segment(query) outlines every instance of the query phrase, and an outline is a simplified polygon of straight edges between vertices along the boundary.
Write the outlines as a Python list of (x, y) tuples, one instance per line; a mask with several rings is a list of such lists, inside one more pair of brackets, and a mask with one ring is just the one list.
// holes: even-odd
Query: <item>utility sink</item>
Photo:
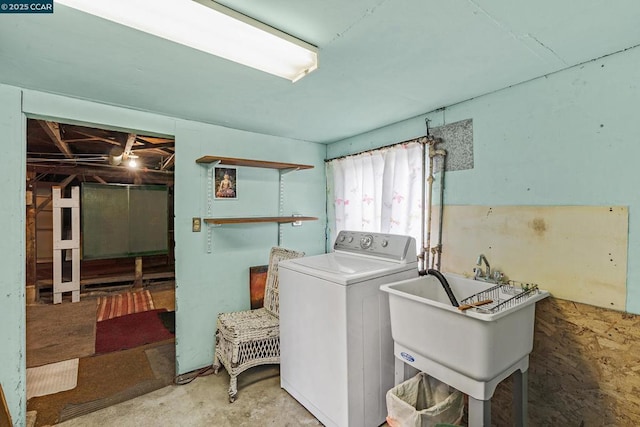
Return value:
[[(507, 286), (498, 287), (494, 284), (445, 273), (446, 278), (457, 300), (463, 305), (465, 299), (492, 288), (491, 298), (494, 303), (462, 311), (452, 305), (442, 285), (435, 276), (428, 275), (384, 285), (380, 289), (389, 295), (392, 336), (395, 344), (394, 354), (405, 362), (428, 373), (477, 399), (484, 400), (490, 399), (497, 384), (516, 370), (524, 372), (528, 369), (528, 355), (532, 350), (535, 313), (535, 303), (548, 296), (548, 292), (536, 289), (523, 296), (521, 287)], [(486, 299), (486, 294), (481, 294), (473, 299)]]

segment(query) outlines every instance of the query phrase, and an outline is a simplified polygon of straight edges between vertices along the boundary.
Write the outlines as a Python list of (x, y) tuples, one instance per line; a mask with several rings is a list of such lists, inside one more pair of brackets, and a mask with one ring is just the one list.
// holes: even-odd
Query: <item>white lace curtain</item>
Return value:
[(331, 248), (339, 231), (343, 230), (368, 231), (415, 236), (418, 248), (421, 241), (421, 225), (423, 204), (422, 185), (422, 144), (417, 142), (409, 142), (382, 149), (333, 160), (326, 163), (328, 198), (329, 244)]

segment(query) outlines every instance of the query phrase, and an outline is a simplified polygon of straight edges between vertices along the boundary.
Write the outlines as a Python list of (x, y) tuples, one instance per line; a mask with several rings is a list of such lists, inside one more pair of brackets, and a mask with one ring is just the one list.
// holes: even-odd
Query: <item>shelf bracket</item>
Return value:
[[(214, 189), (215, 178), (214, 173), (215, 167), (220, 164), (220, 160), (207, 164), (207, 217), (212, 216), (213, 207)], [(207, 253), (212, 253), (212, 225), (208, 224), (206, 232), (207, 234)]]
[(280, 175), (283, 175), (300, 170), (300, 168), (298, 167), (294, 168), (292, 168), (282, 169), (278, 170), (280, 171)]
[[(295, 167), (290, 169), (283, 169), (279, 170), (279, 187), (278, 208), (278, 212), (279, 216), (284, 216), (284, 183), (283, 176), (287, 173), (296, 169)], [(277, 227), (278, 229), (278, 233), (277, 246), (281, 246), (283, 239), (283, 229), (282, 224), (278, 223)]]

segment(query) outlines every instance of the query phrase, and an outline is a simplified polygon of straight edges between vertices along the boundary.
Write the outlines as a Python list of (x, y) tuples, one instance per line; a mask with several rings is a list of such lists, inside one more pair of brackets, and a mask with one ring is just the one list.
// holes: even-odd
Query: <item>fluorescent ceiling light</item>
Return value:
[(210, 0), (167, 0), (163, 1), (151, 0), (54, 0), (58, 3), (178, 43), (290, 80), (294, 82), (316, 69), (318, 52), (316, 47), (223, 6)]

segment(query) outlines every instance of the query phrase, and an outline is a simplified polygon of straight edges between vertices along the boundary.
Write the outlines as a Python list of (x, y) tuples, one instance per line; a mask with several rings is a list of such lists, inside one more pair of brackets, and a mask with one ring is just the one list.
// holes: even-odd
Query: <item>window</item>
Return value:
[(326, 163), (327, 175), (329, 234), (329, 243), (332, 247), (339, 230), (367, 231), (406, 235), (414, 237), (419, 247), (421, 242), (423, 202), (422, 186), (423, 176), (422, 166), (423, 146), (420, 142), (412, 141), (385, 148), (332, 160)]

